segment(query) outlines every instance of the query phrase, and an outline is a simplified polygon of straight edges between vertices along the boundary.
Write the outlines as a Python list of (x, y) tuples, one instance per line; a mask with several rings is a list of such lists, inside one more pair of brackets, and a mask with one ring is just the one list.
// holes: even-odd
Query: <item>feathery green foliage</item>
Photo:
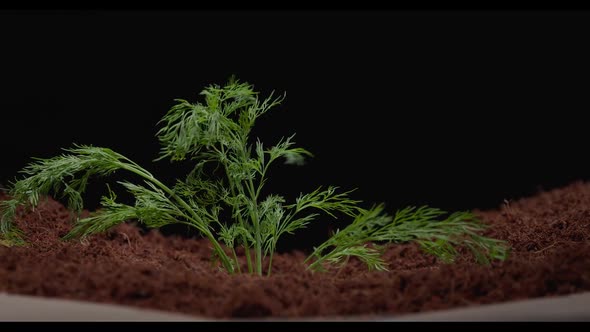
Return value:
[(485, 226), (471, 212), (456, 212), (451, 214), (446, 218), (439, 220), (446, 212), (438, 209), (425, 206), (419, 208), (409, 207), (399, 210), (393, 217), (383, 213), (384, 205), (379, 205), (358, 215), (350, 225), (338, 231), (329, 239), (316, 248), (306, 261), (314, 260), (308, 268), (319, 270), (323, 268), (322, 263), (326, 262), (336, 264), (346, 261), (349, 257), (354, 256), (365, 262), (370, 269), (381, 270), (387, 270), (387, 265), (380, 257), (380, 243), (401, 243), (413, 241), (417, 241), (423, 250), (438, 257), (445, 262), (452, 262), (458, 254), (456, 246), (464, 246), (469, 249), (479, 263), (487, 264), (492, 259), (505, 260), (508, 254), (508, 249), (502, 241), (485, 237), (477, 233), (484, 230)]
[(281, 158), (288, 164), (300, 165), (312, 153), (294, 145), (293, 136), (281, 139), (275, 146), (267, 147), (259, 140), (252, 143), (250, 133), (258, 118), (282, 102), (284, 96), (261, 99), (250, 84), (231, 79), (225, 86), (211, 85), (202, 91), (203, 102), (193, 103), (180, 99), (163, 117), (156, 135), (161, 145), (159, 160), (165, 159), (195, 163), (190, 173), (170, 187), (157, 180), (152, 174), (128, 158), (107, 148), (84, 145), (76, 145), (59, 156), (47, 159), (36, 159), (21, 171), (24, 177), (12, 183), (9, 192), (11, 199), (0, 202), (0, 245), (24, 245), (22, 234), (13, 224), (18, 207), (35, 208), (43, 195), (51, 195), (67, 200), (69, 208), (79, 213), (83, 208), (83, 196), (90, 178), (107, 176), (117, 171), (127, 171), (142, 180), (138, 183), (122, 181), (116, 183), (136, 199), (133, 205), (121, 204), (111, 186), (101, 201), (102, 209), (88, 217), (76, 220), (74, 227), (64, 238), (69, 239), (100, 233), (128, 220), (137, 220), (150, 228), (173, 224), (182, 224), (195, 228), (211, 242), (216, 257), (229, 273), (242, 272), (235, 250), (237, 246), (244, 246), (248, 273), (271, 274), (273, 254), (282, 235), (294, 233), (322, 215), (334, 217), (345, 216), (353, 218), (353, 222), (317, 248), (307, 260), (313, 260), (309, 268), (320, 269), (324, 263), (340, 264), (355, 256), (373, 269), (386, 270), (386, 264), (380, 256), (379, 243), (418, 241), (425, 251), (451, 262), (457, 253), (455, 247), (462, 245), (472, 250), (478, 261), (485, 263), (492, 259), (505, 259), (507, 252), (505, 245), (500, 241), (477, 235), (485, 227), (468, 212), (455, 213), (441, 221), (435, 220), (445, 212), (427, 207), (402, 209), (392, 217), (384, 214), (382, 205), (366, 210), (358, 206), (360, 202), (349, 198), (350, 192), (338, 192), (336, 187), (320, 188), (310, 193), (302, 194), (291, 204), (278, 194), (261, 197), (270, 166)]

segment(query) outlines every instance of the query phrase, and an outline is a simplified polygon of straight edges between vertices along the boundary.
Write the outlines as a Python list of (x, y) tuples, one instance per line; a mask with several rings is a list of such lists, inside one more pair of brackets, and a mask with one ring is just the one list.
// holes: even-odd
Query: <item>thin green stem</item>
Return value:
[[(244, 246), (244, 251), (246, 255), (246, 261), (248, 264), (248, 273), (252, 274), (252, 258), (250, 258), (250, 248), (248, 245), (248, 240), (245, 235), (242, 235), (242, 242)], [(229, 186), (232, 196), (236, 198), (236, 188), (237, 184), (233, 183), (229, 177), (228, 178)], [(242, 227), (246, 228), (244, 220), (241, 213), (236, 213), (237, 217), (238, 217), (238, 221)], [(222, 144), (220, 152), (215, 146), (213, 149), (223, 156), (225, 156), (225, 148)], [(229, 171), (227, 167), (227, 163), (223, 162), (222, 163), (225, 170), (225, 174), (229, 174)], [(233, 205), (232, 208), (235, 214), (237, 206)], [(243, 188), (238, 188), (239, 191), (243, 192)]]
[(253, 273), (253, 269), (251, 257), (250, 250), (249, 246), (248, 246), (245, 241), (244, 248), (247, 261), (248, 271), (251, 275)]
[(259, 196), (263, 186), (265, 178), (268, 165), (271, 161), (270, 160), (267, 165), (264, 165), (262, 170), (260, 179), (258, 187), (255, 194), (255, 198), (258, 199)]
[[(258, 213), (257, 195), (255, 191), (252, 179), (250, 178), (246, 184), (247, 189), (251, 198), (252, 205), (249, 212), (252, 220), (252, 225), (254, 226), (255, 252), (254, 258), (255, 262), (255, 270), (257, 274), (262, 275), (262, 243)], [(234, 183), (230, 178), (230, 187), (232, 187), (232, 194), (235, 194), (233, 190), (234, 186), (240, 193), (245, 195), (244, 188), (241, 183)], [(249, 272), (252, 273), (252, 267), (250, 254), (246, 239), (243, 239), (248, 262)], [(247, 152), (241, 148), (239, 157), (244, 161), (248, 160)], [(235, 137), (241, 141), (241, 146), (245, 147), (247, 145), (245, 137)], [(238, 217), (241, 224), (244, 226), (244, 222), (240, 214), (238, 212)], [(225, 151), (222, 146), (222, 152), (216, 149), (218, 153), (225, 155)], [(224, 162), (225, 172), (229, 174), (227, 166)]]
[(252, 202), (252, 206), (251, 215), (253, 223), (255, 235), (255, 254), (256, 272), (258, 275), (262, 275), (262, 243), (260, 223), (259, 219), (258, 210), (258, 206), (256, 196), (252, 179), (250, 178), (248, 181), (248, 188), (251, 196)]
[(237, 269), (238, 273), (241, 274), (241, 269), (239, 261), (236, 253), (235, 248), (231, 248), (235, 262)]
[(271, 274), (272, 267), (273, 257), (274, 256), (272, 250), (269, 255), (269, 263), (268, 265), (267, 276), (270, 276)]
[[(249, 247), (246, 236), (244, 235), (241, 236), (245, 252), (246, 259), (247, 261), (248, 271), (250, 274), (253, 273), (251, 256)], [(233, 197), (236, 197), (235, 191), (238, 190), (243, 193), (243, 188), (236, 186), (239, 185), (233, 182), (231, 177), (227, 176), (231, 193)], [(221, 156), (225, 157), (226, 153), (225, 148), (222, 144), (221, 151), (214, 146), (213, 149)], [(246, 226), (241, 213), (236, 213), (239, 222), (241, 227), (246, 228)], [(228, 164), (221, 159), (226, 174), (229, 174)], [(233, 211), (235, 214), (237, 206), (232, 206)]]

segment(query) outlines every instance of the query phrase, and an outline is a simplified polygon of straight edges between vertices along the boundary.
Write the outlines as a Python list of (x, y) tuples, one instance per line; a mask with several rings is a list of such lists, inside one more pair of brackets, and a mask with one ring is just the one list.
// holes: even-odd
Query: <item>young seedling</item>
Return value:
[(336, 187), (319, 188), (311, 193), (301, 195), (290, 205), (280, 194), (261, 197), (270, 166), (281, 158), (288, 164), (300, 165), (311, 152), (295, 146), (292, 136), (282, 139), (275, 146), (267, 147), (259, 140), (251, 141), (250, 133), (257, 119), (282, 101), (284, 97), (260, 99), (250, 84), (231, 79), (225, 86), (212, 85), (201, 91), (204, 101), (195, 103), (180, 99), (159, 122), (160, 128), (156, 135), (161, 144), (160, 157), (155, 160), (169, 159), (175, 161), (189, 160), (195, 165), (188, 175), (169, 187), (135, 162), (111, 149), (86, 145), (75, 145), (62, 155), (47, 159), (36, 159), (21, 171), (24, 177), (12, 183), (9, 189), (11, 199), (0, 202), (0, 245), (21, 245), (25, 243), (22, 233), (13, 223), (18, 207), (35, 208), (43, 195), (52, 195), (67, 200), (69, 207), (79, 214), (83, 208), (82, 196), (91, 177), (110, 175), (117, 171), (127, 171), (138, 177), (142, 182), (119, 181), (119, 185), (136, 198), (133, 206), (118, 202), (115, 192), (107, 184), (108, 192), (101, 200), (102, 209), (85, 218), (79, 218), (64, 239), (80, 238), (105, 231), (127, 220), (137, 220), (147, 226), (155, 228), (172, 224), (183, 224), (194, 228), (210, 241), (215, 255), (228, 273), (242, 273), (235, 248), (243, 246), (249, 273), (271, 274), (273, 257), (280, 237), (285, 234), (292, 234), (322, 215), (351, 217), (354, 221), (317, 248), (308, 258), (310, 269), (321, 270), (325, 263), (340, 264), (355, 256), (373, 269), (386, 270), (386, 264), (380, 256), (379, 243), (418, 241), (424, 250), (450, 262), (457, 254), (455, 246), (466, 245), (480, 262), (485, 263), (491, 259), (505, 259), (508, 251), (505, 243), (478, 235), (485, 226), (469, 212), (455, 213), (443, 220), (436, 220), (445, 212), (431, 208), (407, 208), (399, 211), (392, 217), (384, 213), (382, 204), (366, 211), (359, 206), (360, 201), (349, 198), (350, 192), (338, 192)]

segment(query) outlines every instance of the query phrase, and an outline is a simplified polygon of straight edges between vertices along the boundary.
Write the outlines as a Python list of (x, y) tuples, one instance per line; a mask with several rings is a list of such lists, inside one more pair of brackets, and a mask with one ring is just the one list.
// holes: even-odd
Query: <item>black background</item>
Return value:
[[(33, 157), (50, 157), (75, 143), (109, 147), (137, 161), (168, 183), (187, 169), (165, 161), (152, 163), (160, 147), (154, 137), (157, 122), (178, 97), (195, 101), (201, 88), (211, 83), (223, 84), (232, 73), (264, 93), (287, 91), (285, 103), (259, 121), (256, 133), (268, 145), (296, 131), (296, 141), (316, 155), (303, 167), (279, 167), (270, 174), (269, 190), (292, 197), (322, 185), (337, 185), (345, 189), (359, 188), (352, 196), (369, 204), (385, 201), (390, 211), (404, 206), (426, 204), (449, 210), (498, 207), (504, 199), (514, 199), (589, 177), (586, 118), (590, 67), (588, 44), (590, 17), (588, 12), (542, 11), (201, 11), (70, 11), (52, 12), (0, 11), (0, 183), (7, 183)], [(88, 195), (90, 208), (98, 202), (98, 190)], [(100, 180), (93, 190), (105, 189)], [(317, 226), (308, 232), (322, 232)]]

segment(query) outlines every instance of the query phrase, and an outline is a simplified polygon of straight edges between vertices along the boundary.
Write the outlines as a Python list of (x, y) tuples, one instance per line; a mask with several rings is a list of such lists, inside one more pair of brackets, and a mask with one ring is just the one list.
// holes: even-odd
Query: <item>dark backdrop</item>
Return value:
[[(588, 109), (590, 15), (586, 12), (359, 12), (347, 11), (245, 12), (97, 11), (75, 12), (0, 12), (0, 170), (0, 183), (6, 183), (33, 157), (51, 157), (75, 142), (110, 147), (139, 162), (168, 182), (184, 171), (167, 162), (151, 163), (158, 149), (155, 124), (178, 97), (193, 100), (206, 84), (225, 82), (231, 74), (254, 84), (262, 93), (287, 91), (286, 103), (260, 121), (256, 132), (267, 144), (296, 131), (298, 143), (316, 154), (305, 167), (280, 167), (271, 174), (270, 190), (292, 197), (321, 185), (338, 185), (346, 189), (359, 188), (354, 197), (370, 203), (384, 201), (391, 210), (410, 204), (426, 204), (452, 210), (496, 207), (505, 199), (514, 199), (579, 180), (589, 179), (586, 113)], [(99, 195), (89, 194), (89, 205), (94, 207)]]

